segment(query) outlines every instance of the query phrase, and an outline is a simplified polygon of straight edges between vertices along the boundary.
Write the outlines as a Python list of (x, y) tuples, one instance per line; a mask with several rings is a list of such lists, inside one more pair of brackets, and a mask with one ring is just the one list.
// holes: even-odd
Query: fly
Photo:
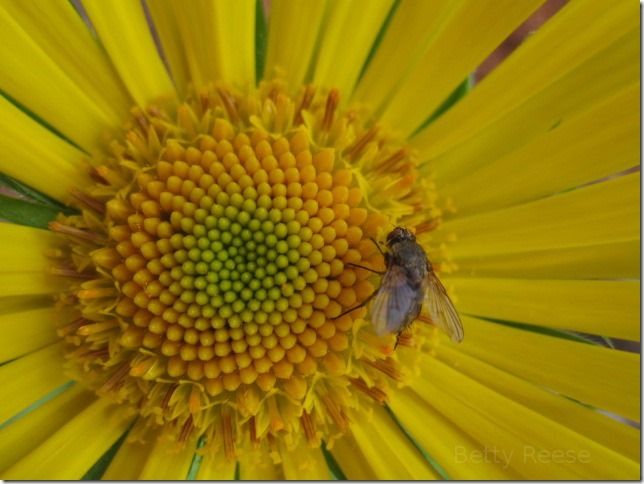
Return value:
[(424, 305), (431, 316), (432, 322), (449, 335), (453, 341), (460, 342), (463, 338), (463, 328), (459, 316), (444, 287), (434, 272), (425, 252), (417, 242), (413, 233), (406, 228), (397, 227), (387, 235), (386, 244), (388, 251), (384, 253), (378, 243), (374, 241), (385, 260), (386, 270), (381, 272), (356, 264), (347, 264), (383, 275), (379, 288), (359, 305), (342, 313), (346, 314), (373, 301), (370, 308), (370, 317), (376, 333), (380, 335), (397, 333), (396, 346), (401, 333), (417, 319)]

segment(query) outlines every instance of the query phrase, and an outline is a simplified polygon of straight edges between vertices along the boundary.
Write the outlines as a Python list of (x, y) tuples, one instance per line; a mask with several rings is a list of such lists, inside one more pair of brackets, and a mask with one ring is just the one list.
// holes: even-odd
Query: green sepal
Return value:
[(123, 434), (96, 462), (85, 474), (80, 480), (84, 481), (89, 480), (93, 481), (100, 480), (122, 445), (125, 441), (130, 429), (128, 429)]
[(62, 211), (68, 208), (65, 205), (58, 201), (40, 192), (5, 174), (0, 173), (0, 187), (6, 187), (26, 197), (31, 201), (47, 206), (55, 208)]
[(267, 51), (268, 31), (267, 21), (263, 5), (263, 0), (256, 0), (255, 33), (255, 62), (256, 82), (258, 83), (263, 77)]
[(433, 122), (454, 106), (458, 102), (472, 90), (474, 83), (473, 75), (469, 75), (462, 83), (458, 85), (455, 89), (432, 114), (415, 132), (414, 134), (420, 131)]
[(57, 215), (61, 210), (50, 206), (9, 197), (4, 195), (0, 195), (0, 218), (20, 225), (24, 225), (38, 228), (47, 229), (49, 222), (55, 220)]
[(331, 475), (336, 480), (348, 480), (337, 462), (327, 448), (325, 442), (322, 441), (321, 450), (325, 459)]

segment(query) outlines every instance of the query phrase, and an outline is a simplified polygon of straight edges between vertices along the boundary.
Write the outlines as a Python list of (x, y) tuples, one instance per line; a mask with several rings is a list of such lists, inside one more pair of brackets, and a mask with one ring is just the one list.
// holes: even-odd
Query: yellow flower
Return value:
[[(636, 9), (625, 2), (571, 1), (497, 68), (459, 100), (452, 93), (508, 35), (540, 6), (542, 1), (272, 1), (266, 33), (262, 3), (249, 0), (111, 0), (84, 0), (78, 12), (71, 2), (2, 0), (0, 6), (1, 169), (3, 182), (24, 197), (0, 197), (1, 234), (0, 301), (0, 477), (7, 479), (321, 479), (344, 477), (351, 479), (636, 479), (639, 475), (639, 354), (625, 349), (639, 344), (639, 148), (639, 28)], [(361, 302), (377, 289), (380, 277), (356, 265), (380, 271), (386, 266), (377, 246), (396, 225), (412, 229), (461, 313), (466, 338), (457, 345), (424, 315), (400, 334), (377, 335)]]

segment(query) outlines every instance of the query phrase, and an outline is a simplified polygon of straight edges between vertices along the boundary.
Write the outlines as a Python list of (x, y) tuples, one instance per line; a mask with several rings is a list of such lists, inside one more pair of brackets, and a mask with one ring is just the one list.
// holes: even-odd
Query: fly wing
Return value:
[(433, 323), (450, 336), (453, 341), (458, 342), (462, 341), (464, 333), (460, 318), (443, 285), (432, 271), (429, 271), (424, 282), (425, 295), (424, 304), (429, 312)]
[(370, 313), (371, 321), (378, 335), (397, 332), (401, 330), (407, 323), (410, 315), (415, 317), (417, 311), (419, 291), (414, 289), (408, 282), (402, 268), (392, 265), (383, 276), (380, 287), (375, 296), (370, 308)]

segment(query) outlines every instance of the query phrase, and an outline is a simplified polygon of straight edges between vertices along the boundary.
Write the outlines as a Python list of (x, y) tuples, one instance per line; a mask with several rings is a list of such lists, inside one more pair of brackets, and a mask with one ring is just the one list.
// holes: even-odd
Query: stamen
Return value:
[(192, 433), (193, 429), (194, 431), (194, 426), (192, 416), (188, 416), (185, 423), (184, 424), (179, 435), (178, 441), (182, 443), (185, 443), (188, 439)]
[(329, 131), (333, 123), (335, 111), (339, 103), (340, 97), (339, 91), (336, 89), (332, 89), (328, 94), (325, 109), (323, 121), (320, 128), (324, 131)]
[(249, 421), (249, 428), (250, 440), (253, 445), (254, 449), (255, 448), (259, 447), (260, 442), (258, 437), (257, 435), (256, 420), (254, 416), (252, 416)]
[(105, 213), (105, 207), (103, 203), (96, 199), (82, 192), (76, 188), (72, 188), (71, 193), (72, 197), (86, 207), (102, 215)]
[(398, 338), (398, 346), (410, 347), (414, 347), (414, 339), (413, 334), (409, 333), (401, 333)]
[(222, 418), (222, 431), (224, 446), (224, 453), (226, 458), (231, 461), (235, 459), (235, 453), (236, 455), (235, 446), (233, 432), (232, 422), (231, 417), (228, 411), (223, 411)]
[(81, 317), (71, 322), (58, 328), (57, 329), (57, 335), (62, 338), (70, 334), (74, 333), (82, 326), (90, 323), (90, 321), (82, 317)]
[(105, 241), (103, 237), (98, 234), (94, 232), (84, 230), (69, 226), (56, 221), (49, 222), (49, 227), (52, 231), (66, 235), (76, 238), (96, 243), (104, 243)]
[(128, 374), (129, 370), (129, 363), (126, 362), (120, 365), (112, 374), (99, 390), (100, 393), (104, 393), (116, 390), (123, 384), (124, 377)]
[(111, 297), (115, 297), (119, 295), (114, 288), (108, 287), (102, 288), (82, 289), (75, 292), (78, 299), (82, 300), (97, 299)]
[(359, 378), (349, 378), (350, 382), (359, 390), (380, 404), (384, 404), (387, 400), (387, 394), (381, 389), (375, 386), (369, 387), (363, 379)]
[(304, 122), (302, 115), (303, 111), (308, 109), (310, 105), (314, 98), (315, 92), (315, 87), (311, 85), (306, 85), (301, 101), (296, 111), (294, 119), (294, 124), (298, 125)]
[(395, 165), (409, 156), (409, 148), (402, 148), (389, 157), (383, 161), (379, 163), (378, 169), (382, 172), (387, 171), (395, 171), (398, 167)]
[(51, 275), (58, 276), (67, 277), (85, 280), (89, 280), (96, 277), (95, 275), (79, 273), (76, 269), (65, 267), (56, 266), (52, 266), (47, 270)]
[(87, 336), (101, 332), (107, 331), (118, 327), (119, 325), (118, 321), (115, 320), (105, 321), (105, 322), (90, 324), (86, 324), (82, 326), (77, 330), (77, 334), (84, 336)]
[[(388, 358), (375, 360), (374, 361), (366, 360), (361, 360), (370, 366), (380, 371), (389, 377), (393, 379), (398, 381), (402, 381), (403, 377), (402, 373), (399, 369), (396, 361), (389, 357)], [(398, 340), (398, 344), (401, 344), (401, 341), (405, 335), (404, 333), (401, 333)]]
[(345, 156), (350, 159), (354, 160), (358, 158), (365, 147), (370, 142), (375, 138), (379, 130), (379, 126), (374, 126), (367, 131), (351, 146), (345, 150)]
[[(439, 219), (434, 219), (427, 221), (423, 222), (415, 226), (416, 235), (420, 235), (420, 234), (432, 231), (437, 229), (440, 222)], [(422, 210), (422, 206), (419, 206), (419, 210)]]
[(303, 411), (301, 418), (302, 427), (304, 431), (307, 440), (312, 447), (316, 447), (319, 446), (319, 440), (316, 433), (315, 429), (315, 425), (309, 413), (305, 411)]
[(239, 123), (239, 116), (236, 105), (236, 102), (233, 96), (232, 96), (224, 89), (219, 86), (216, 90), (223, 104), (228, 115), (230, 120), (234, 123)]
[(330, 395), (326, 394), (321, 397), (327, 411), (334, 422), (340, 431), (344, 433), (349, 430), (349, 421), (341, 407), (337, 405), (333, 398)]

